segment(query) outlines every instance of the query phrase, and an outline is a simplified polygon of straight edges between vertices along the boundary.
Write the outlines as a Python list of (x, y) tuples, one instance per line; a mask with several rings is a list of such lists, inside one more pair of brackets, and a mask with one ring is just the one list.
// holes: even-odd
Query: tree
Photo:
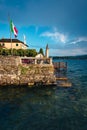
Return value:
[(41, 53), (44, 57), (44, 53), (42, 48), (40, 48), (39, 53)]
[(16, 50), (18, 49), (6, 49), (0, 48), (0, 55), (6, 55), (4, 56), (8, 55), (19, 56), (23, 56), (34, 57), (38, 54), (37, 53), (36, 49), (25, 49), (27, 50), (21, 49)]

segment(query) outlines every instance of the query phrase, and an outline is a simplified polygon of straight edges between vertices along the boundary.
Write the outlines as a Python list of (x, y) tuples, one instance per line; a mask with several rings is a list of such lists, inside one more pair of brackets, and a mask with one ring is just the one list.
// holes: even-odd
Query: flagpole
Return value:
[(10, 30), (10, 34), (11, 46), (11, 55), (13, 55), (13, 51), (12, 44), (12, 36), (11, 38), (12, 34), (11, 29)]
[(11, 25), (10, 20), (10, 15), (8, 14), (9, 27), (10, 35), (11, 47), (11, 55), (13, 55), (12, 42), (12, 35), (11, 29), (10, 25), (11, 27), (10, 23)]

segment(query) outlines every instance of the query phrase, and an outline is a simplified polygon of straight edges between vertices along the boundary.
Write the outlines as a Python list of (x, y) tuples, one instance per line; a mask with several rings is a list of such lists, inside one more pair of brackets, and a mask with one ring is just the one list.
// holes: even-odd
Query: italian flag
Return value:
[(17, 37), (18, 31), (14, 25), (11, 19), (10, 24), (10, 29), (13, 34), (14, 32), (15, 37)]

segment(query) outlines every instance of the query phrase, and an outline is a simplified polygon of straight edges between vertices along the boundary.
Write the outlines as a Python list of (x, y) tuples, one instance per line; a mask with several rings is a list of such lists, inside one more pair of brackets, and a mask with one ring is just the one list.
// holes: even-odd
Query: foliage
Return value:
[(44, 53), (42, 48), (40, 48), (39, 53), (42, 53), (40, 54), (44, 55)]
[(27, 72), (28, 70), (29, 69), (22, 66), (20, 66), (21, 72), (21, 74), (25, 75)]
[(18, 56), (22, 56), (33, 57), (37, 55), (37, 53), (35, 49), (25, 49), (27, 50), (21, 49), (6, 49), (0, 48), (0, 55), (4, 55), (5, 56), (9, 55)]

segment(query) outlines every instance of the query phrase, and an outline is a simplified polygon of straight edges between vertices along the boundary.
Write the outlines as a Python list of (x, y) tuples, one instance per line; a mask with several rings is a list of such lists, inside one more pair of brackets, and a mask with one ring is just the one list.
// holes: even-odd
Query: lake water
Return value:
[[(32, 89), (26, 88), (8, 88), (10, 87), (4, 88), (0, 88), (0, 130), (87, 130), (87, 60), (67, 60), (68, 64), (68, 69), (66, 74), (72, 84), (72, 88), (60, 88), (53, 86), (46, 88), (37, 88)], [(57, 61), (59, 60), (54, 60)]]

